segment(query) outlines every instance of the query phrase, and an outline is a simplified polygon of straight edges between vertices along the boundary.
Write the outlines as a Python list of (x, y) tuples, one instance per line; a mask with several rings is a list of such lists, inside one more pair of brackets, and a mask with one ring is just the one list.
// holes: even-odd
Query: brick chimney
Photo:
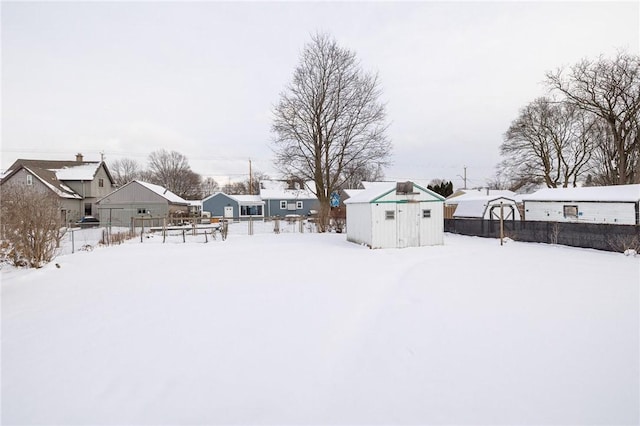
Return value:
[(76, 156), (76, 162), (83, 162), (83, 155), (81, 153), (77, 153)]

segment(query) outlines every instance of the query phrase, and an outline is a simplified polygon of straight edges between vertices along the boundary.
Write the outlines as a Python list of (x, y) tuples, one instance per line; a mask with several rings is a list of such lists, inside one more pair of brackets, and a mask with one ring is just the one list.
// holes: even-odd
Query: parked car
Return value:
[(92, 216), (85, 216), (76, 222), (75, 224), (81, 228), (92, 228), (99, 227), (100, 225), (100, 221), (96, 218)]

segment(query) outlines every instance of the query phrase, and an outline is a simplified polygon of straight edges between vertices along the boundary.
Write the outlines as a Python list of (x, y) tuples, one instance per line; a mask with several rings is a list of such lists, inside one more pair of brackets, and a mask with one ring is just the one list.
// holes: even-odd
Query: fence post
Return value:
[(504, 216), (503, 203), (501, 200), (500, 205), (500, 243), (501, 247), (503, 245), (504, 231)]

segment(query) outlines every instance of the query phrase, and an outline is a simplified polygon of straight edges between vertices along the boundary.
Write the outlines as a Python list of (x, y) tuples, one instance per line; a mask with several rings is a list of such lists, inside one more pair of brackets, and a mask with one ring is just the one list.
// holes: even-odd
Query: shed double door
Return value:
[(397, 242), (397, 248), (412, 247), (416, 247), (420, 246), (420, 203), (402, 203), (396, 205)]

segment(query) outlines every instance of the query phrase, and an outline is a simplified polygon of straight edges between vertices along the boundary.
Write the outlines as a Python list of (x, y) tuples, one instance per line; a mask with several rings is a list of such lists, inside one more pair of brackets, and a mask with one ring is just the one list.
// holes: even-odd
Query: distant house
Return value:
[(310, 216), (313, 211), (317, 211), (319, 207), (318, 200), (314, 192), (316, 187), (312, 181), (304, 182), (293, 182), (269, 180), (264, 180), (260, 182), (260, 198), (264, 203), (264, 215), (268, 217), (294, 215)]
[(412, 182), (383, 182), (370, 185), (364, 190), (353, 194), (349, 199), (345, 200), (347, 227), (347, 240), (359, 244), (364, 244), (372, 248), (396, 248), (413, 247), (443, 244), (444, 225), (443, 210), (444, 198), (438, 194)]
[(548, 188), (540, 190), (534, 193), (521, 196), (524, 207), (525, 220), (532, 221), (574, 222), (591, 223), (624, 224), (636, 225), (640, 224), (640, 184), (624, 185), (593, 187), (565, 188)]
[(59, 197), (61, 202), (61, 220), (65, 223), (74, 222), (84, 216), (94, 216), (99, 218), (100, 214), (96, 207), (97, 200), (111, 192), (115, 186), (114, 181), (105, 163), (101, 161), (84, 161), (82, 154), (77, 154), (75, 161), (35, 160), (29, 159), (17, 159), (9, 168), (2, 178), (0, 185), (18, 185), (26, 190), (33, 190), (52, 193)]
[(130, 226), (133, 217), (153, 217), (162, 218), (170, 216), (189, 216), (190, 203), (162, 186), (134, 180), (117, 189), (101, 199), (97, 203), (97, 208), (100, 212), (103, 223), (110, 223), (115, 226)]
[(258, 195), (230, 195), (220, 192), (207, 197), (202, 202), (202, 208), (204, 212), (209, 212), (212, 217), (216, 218), (238, 219), (242, 220), (250, 218), (264, 218), (264, 206), (265, 202)]
[(455, 204), (449, 204), (448, 198), (445, 202), (445, 205), (455, 205), (455, 210), (453, 214), (453, 218), (459, 218), (490, 219), (499, 220), (501, 213), (504, 220), (521, 220), (521, 216), (515, 200), (507, 197), (497, 197), (494, 195), (474, 195), (475, 196), (459, 197), (455, 198)]

